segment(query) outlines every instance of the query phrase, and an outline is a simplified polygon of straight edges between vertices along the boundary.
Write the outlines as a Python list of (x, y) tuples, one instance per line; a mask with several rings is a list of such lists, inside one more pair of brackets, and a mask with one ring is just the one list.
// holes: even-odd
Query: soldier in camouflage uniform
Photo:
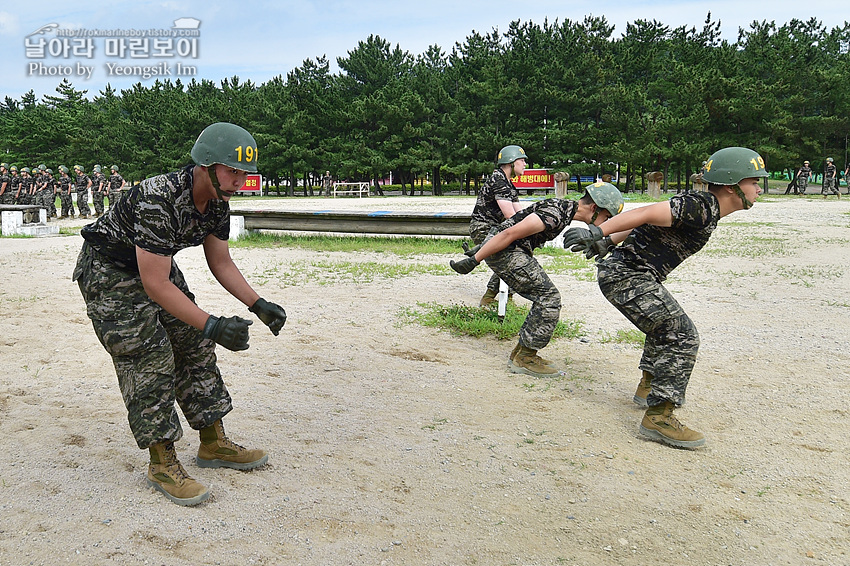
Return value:
[(132, 432), (139, 447), (150, 451), (148, 483), (178, 505), (195, 505), (209, 498), (208, 489), (188, 475), (177, 458), (173, 443), (183, 436), (175, 401), (191, 427), (200, 431), (200, 444), (196, 461), (199, 466), (248, 470), (264, 465), (269, 458), (263, 450), (249, 450), (227, 439), (221, 419), (232, 410), (231, 399), (216, 363), (215, 343), (235, 351), (248, 349), (248, 319), (210, 315), (198, 307), (173, 257), (181, 249), (202, 245), (212, 275), (277, 335), (286, 321), (284, 309), (259, 297), (232, 262), (228, 246), (230, 223), (229, 200), (244, 183), (248, 172), (256, 172), (256, 141), (247, 131), (233, 124), (217, 123), (203, 130), (191, 151), (194, 164), (173, 173), (153, 177), (130, 189), (103, 217), (81, 229), (84, 242), (73, 276), (84, 297), (95, 332), (113, 360)]
[[(527, 164), (527, 155), (522, 147), (510, 144), (501, 149), (497, 156), (495, 170), (482, 186), (477, 197), (470, 221), (470, 236), (475, 244), (481, 244), (492, 229), (513, 216), (518, 211), (523, 209), (519, 201), (519, 193), (510, 178), (524, 174)], [(495, 301), (499, 290), (500, 281), (495, 272), (487, 284), (487, 288), (479, 303), (480, 306), (487, 306)]]
[(53, 187), (51, 178), (48, 174), (46, 165), (42, 164), (37, 167), (39, 172), (36, 178), (33, 204), (43, 206), (46, 210), (48, 220), (50, 219), (52, 211), (51, 202), (53, 195)]
[(111, 173), (108, 179), (108, 199), (110, 208), (113, 207), (120, 197), (125, 187), (126, 183), (122, 176), (119, 173), (118, 165), (113, 165), (109, 168)]
[(92, 185), (92, 181), (84, 172), (82, 166), (78, 165), (74, 165), (74, 170), (76, 177), (76, 184), (77, 205), (80, 217), (85, 219), (89, 218), (91, 211), (88, 203), (89, 193), (89, 189)]
[(812, 170), (810, 167), (810, 161), (804, 161), (804, 163), (797, 173), (796, 178), (796, 186), (799, 191), (799, 194), (805, 194), (807, 189), (808, 181), (812, 174)]
[(520, 331), (517, 344), (509, 356), (508, 370), (514, 373), (523, 373), (538, 377), (558, 376), (559, 371), (551, 362), (540, 357), (537, 352), (549, 344), (559, 318), (561, 300), (559, 292), (545, 271), (533, 256), (533, 250), (556, 238), (574, 219), (588, 224), (601, 223), (622, 210), (625, 201), (617, 188), (608, 183), (598, 182), (587, 187), (585, 195), (577, 201), (554, 198), (539, 201), (520, 211), (497, 226), (485, 239), (484, 243), (468, 251), (466, 259), (450, 262), (451, 267), (460, 273), (468, 273), (483, 260), (504, 281), (518, 294), (534, 303)]
[(71, 188), (73, 184), (73, 181), (69, 175), (69, 170), (66, 166), (62, 165), (59, 167), (60, 173), (60, 177), (58, 180), (59, 192), (59, 196), (61, 204), (61, 216), (58, 218), (68, 218), (74, 216), (73, 200), (72, 199)]
[(8, 204), (18, 204), (19, 193), (22, 179), (16, 166), (12, 165), (9, 170), (11, 176), (9, 188), (10, 194), (8, 198)]
[(330, 171), (326, 171), (321, 181), (321, 187), (320, 194), (323, 189), (325, 197), (332, 196), (333, 188), (333, 180)]
[(12, 178), (9, 173), (9, 165), (6, 162), (0, 163), (0, 204), (11, 204), (11, 198), (12, 194), (11, 189), (11, 180)]
[(837, 169), (835, 165), (832, 157), (828, 157), (826, 160), (823, 179), (823, 186), (822, 190), (823, 198), (826, 199), (829, 194), (836, 194), (840, 200), (840, 192), (838, 185)]
[(588, 235), (579, 235), (575, 249), (588, 249), (607, 240), (612, 244), (624, 242), (598, 264), (598, 284), (604, 296), (647, 336), (640, 365), (643, 375), (634, 396), (635, 403), (648, 406), (639, 429), (642, 434), (654, 440), (678, 447), (689, 448), (701, 446), (705, 443), (704, 435), (685, 426), (673, 414), (673, 410), (684, 403), (686, 390), (697, 356), (699, 337), (694, 324), (663, 284), (668, 274), (683, 261), (698, 251), (707, 243), (720, 218), (736, 211), (749, 209), (761, 192), (759, 180), (767, 176), (763, 159), (753, 149), (730, 147), (715, 152), (706, 163), (702, 177), (709, 184), (708, 191), (677, 195), (666, 201), (638, 208), (617, 216), (598, 227), (591, 226)]
[(106, 177), (102, 174), (100, 165), (95, 165), (93, 169), (92, 180), (92, 194), (93, 204), (95, 211), (94, 217), (96, 218), (102, 215), (104, 211), (104, 201), (108, 187)]
[(21, 179), (16, 197), (16, 204), (27, 205), (32, 203), (31, 197), (34, 181), (29, 167), (23, 167), (21, 170)]
[(46, 168), (47, 178), (47, 192), (45, 204), (48, 208), (47, 215), (48, 213), (48, 218), (57, 218), (56, 200), (58, 193), (58, 189), (59, 185), (57, 180), (54, 176), (52, 168)]

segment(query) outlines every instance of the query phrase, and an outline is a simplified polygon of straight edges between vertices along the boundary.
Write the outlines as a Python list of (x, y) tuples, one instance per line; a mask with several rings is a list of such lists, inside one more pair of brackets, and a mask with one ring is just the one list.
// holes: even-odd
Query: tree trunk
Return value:
[(442, 196), (442, 192), (440, 171), (439, 167), (433, 167), (432, 192), (432, 196)]

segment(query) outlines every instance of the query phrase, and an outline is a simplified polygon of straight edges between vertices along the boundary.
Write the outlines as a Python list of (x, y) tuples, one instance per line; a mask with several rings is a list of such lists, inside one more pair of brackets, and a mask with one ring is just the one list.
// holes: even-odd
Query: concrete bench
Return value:
[(0, 214), (2, 218), (2, 236), (9, 236), (19, 235), (32, 236), (54, 235), (59, 233), (59, 226), (47, 224), (47, 211), (45, 207), (37, 205), (14, 205), (2, 204), (0, 208)]

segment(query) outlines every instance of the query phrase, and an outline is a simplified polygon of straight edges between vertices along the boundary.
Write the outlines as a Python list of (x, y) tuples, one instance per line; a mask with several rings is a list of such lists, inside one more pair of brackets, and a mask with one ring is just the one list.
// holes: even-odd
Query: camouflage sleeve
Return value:
[(673, 227), (686, 227), (698, 229), (708, 226), (712, 222), (713, 216), (710, 203), (705, 196), (711, 193), (692, 193), (673, 196), (670, 200), (671, 210), (673, 218)]

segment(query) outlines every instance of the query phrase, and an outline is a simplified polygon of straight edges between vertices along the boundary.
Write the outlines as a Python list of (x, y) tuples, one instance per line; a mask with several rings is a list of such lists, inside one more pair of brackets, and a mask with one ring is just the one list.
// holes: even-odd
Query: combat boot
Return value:
[(223, 467), (241, 470), (250, 470), (261, 466), (267, 463), (268, 456), (263, 450), (249, 450), (233, 442), (227, 438), (221, 420), (217, 420), (210, 426), (200, 430), (200, 438), (201, 442), (196, 460), (198, 466), (204, 468), (219, 468)]
[(480, 300), (479, 307), (484, 307), (488, 306), (492, 303), (497, 300), (498, 291), (490, 290), (492, 289), (487, 289), (487, 290)]
[(684, 448), (695, 448), (705, 444), (705, 438), (703, 434), (690, 429), (679, 421), (673, 414), (674, 406), (672, 402), (666, 401), (660, 405), (649, 407), (646, 412), (639, 427), (640, 433), (653, 440), (677, 447)]
[(647, 401), (647, 397), (651, 390), (651, 383), (654, 376), (645, 370), (642, 373), (642, 377), (633, 396), (633, 401), (639, 406), (644, 408), (648, 407)]
[(178, 505), (187, 506), (196, 505), (208, 499), (209, 493), (206, 487), (190, 477), (177, 458), (173, 442), (155, 444), (150, 447), (150, 463), (147, 478), (147, 484), (161, 492), (170, 500)]
[(559, 371), (554, 367), (550, 361), (544, 359), (537, 355), (537, 351), (518, 344), (518, 348), (512, 358), (509, 365), (509, 371), (513, 373), (523, 373), (537, 377), (554, 377), (559, 375)]

